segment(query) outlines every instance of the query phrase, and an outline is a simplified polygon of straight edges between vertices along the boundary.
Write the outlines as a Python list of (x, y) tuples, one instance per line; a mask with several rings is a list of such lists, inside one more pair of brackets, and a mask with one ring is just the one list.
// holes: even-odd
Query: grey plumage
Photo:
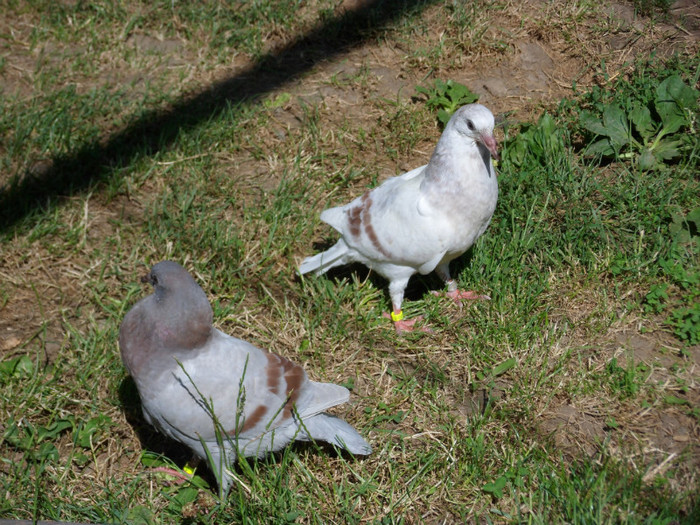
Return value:
[(123, 362), (136, 383), (141, 399), (145, 419), (164, 434), (188, 446), (200, 457), (208, 460), (220, 484), (222, 495), (228, 492), (232, 477), (226, 472), (238, 454), (257, 456), (281, 449), (294, 440), (320, 440), (335, 444), (355, 454), (369, 454), (372, 448), (349, 424), (322, 411), (349, 401), (349, 391), (342, 386), (310, 381), (302, 367), (283, 357), (258, 348), (244, 341), (225, 334), (212, 326), (212, 310), (206, 295), (186, 270), (176, 263), (166, 260), (153, 266), (146, 279), (154, 286), (154, 293), (140, 300), (126, 315), (120, 328), (119, 341)]

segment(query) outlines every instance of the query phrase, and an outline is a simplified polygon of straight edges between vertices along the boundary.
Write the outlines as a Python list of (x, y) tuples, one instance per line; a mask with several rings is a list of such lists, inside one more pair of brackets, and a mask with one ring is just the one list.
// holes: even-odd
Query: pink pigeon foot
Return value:
[[(404, 332), (414, 332), (416, 322), (423, 320), (423, 316), (418, 316), (411, 319), (405, 319), (401, 316), (400, 320), (394, 320), (390, 312), (383, 313), (383, 317), (387, 318), (392, 319), (395, 328), (397, 333), (400, 334)], [(433, 333), (433, 330), (427, 327), (422, 327), (418, 330), (425, 333)]]
[(454, 300), (455, 303), (461, 305), (463, 300), (490, 300), (490, 296), (486, 295), (481, 295), (474, 291), (461, 290), (456, 290), (444, 292), (433, 291), (432, 293), (437, 296), (445, 296)]

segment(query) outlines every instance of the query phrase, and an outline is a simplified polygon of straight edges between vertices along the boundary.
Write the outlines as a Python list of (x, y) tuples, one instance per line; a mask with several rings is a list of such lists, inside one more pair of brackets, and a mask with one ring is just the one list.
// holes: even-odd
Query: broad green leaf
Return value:
[(29, 377), (33, 372), (34, 368), (34, 364), (30, 357), (26, 355), (22, 355), (5, 361), (0, 362), (0, 377), (10, 378), (13, 377)]
[(691, 223), (695, 224), (697, 230), (700, 225), (700, 207), (693, 209), (692, 211), (688, 213), (685, 220), (689, 223)]
[(41, 441), (47, 438), (52, 439), (57, 437), (65, 430), (73, 427), (73, 423), (71, 419), (60, 419), (56, 421), (45, 427), (39, 427), (37, 431), (37, 440)]
[(209, 489), (210, 487), (209, 483), (199, 475), (193, 474), (191, 480), (190, 478), (190, 483), (194, 486), (201, 489)]
[(515, 358), (510, 358), (495, 367), (493, 371), (493, 376), (499, 376), (501, 375), (515, 366), (516, 362)]
[(655, 108), (662, 120), (664, 129), (667, 134), (674, 133), (683, 126), (688, 124), (688, 111), (692, 110), (697, 111), (696, 106), (698, 95), (698, 91), (686, 85), (678, 75), (674, 75), (664, 80), (656, 89), (657, 97), (655, 103)]
[(90, 457), (85, 454), (78, 452), (77, 452), (73, 455), (72, 460), (76, 465), (80, 466), (84, 466), (90, 461)]
[(454, 109), (456, 109), (460, 106), (474, 102), (480, 97), (471, 91), (468, 87), (462, 84), (450, 81), (447, 93), (455, 105)]
[(598, 135), (609, 136), (608, 133), (601, 120), (588, 111), (582, 111), (580, 117), (580, 124), (586, 129)]
[(74, 433), (74, 441), (76, 445), (85, 448), (90, 448), (93, 437), (99, 430), (105, 429), (112, 424), (112, 419), (105, 415), (100, 415), (90, 419), (86, 422), (81, 423)]
[(427, 96), (426, 104), (428, 107), (438, 109), (438, 118), (442, 124), (446, 124), (454, 112), (462, 105), (474, 102), (480, 97), (471, 91), (468, 87), (452, 80), (445, 81), (435, 79), (433, 87), (428, 87), (416, 86), (416, 91)]
[(629, 125), (625, 114), (619, 106), (611, 104), (605, 107), (603, 115), (603, 120), (607, 134), (610, 137), (612, 145), (617, 151), (622, 147), (630, 142), (629, 133), (630, 135)]
[(672, 100), (664, 99), (666, 100), (656, 100), (655, 105), (656, 109), (662, 119), (663, 129), (666, 134), (671, 134), (677, 132), (682, 127), (687, 124), (687, 120), (686, 116), (680, 107)]
[(273, 99), (268, 99), (263, 102), (263, 106), (268, 109), (274, 109), (282, 107), (290, 101), (292, 97), (290, 93), (283, 92), (277, 96)]
[(8, 443), (15, 447), (19, 447), (21, 443), (21, 439), (19, 433), (19, 428), (14, 420), (10, 419), (7, 423), (5, 432), (2, 438)]
[(431, 94), (431, 90), (422, 86), (415, 86), (415, 89), (418, 93), (423, 94), (430, 96)]
[(698, 232), (700, 229), (700, 207), (694, 209), (684, 217), (679, 214), (673, 214), (671, 223), (669, 226), (669, 230), (674, 240), (681, 242), (689, 242), (694, 236), (698, 236)]
[(165, 466), (169, 467), (172, 466), (172, 463), (168, 462), (164, 456), (148, 451), (143, 451), (141, 457), (141, 464), (147, 467), (158, 467)]
[(630, 120), (632, 121), (637, 131), (644, 140), (644, 142), (649, 142), (654, 135), (654, 131), (655, 129), (649, 109), (645, 106), (635, 106), (629, 113)]
[(595, 142), (591, 144), (586, 148), (585, 153), (587, 155), (595, 156), (599, 155), (604, 156), (611, 156), (616, 152), (612, 146), (609, 138), (605, 138)]
[(171, 508), (177, 511), (181, 511), (184, 506), (195, 501), (197, 498), (199, 492), (198, 488), (191, 486), (186, 486), (178, 490), (177, 494), (173, 497), (169, 506)]
[(35, 454), (35, 459), (39, 461), (45, 460), (52, 461), (58, 461), (59, 455), (57, 448), (51, 443), (46, 442), (46, 443), (41, 444), (38, 450)]
[(439, 121), (446, 125), (449, 121), (452, 115), (443, 109), (438, 110), (438, 117)]
[(638, 158), (638, 164), (639, 168), (646, 171), (654, 168), (657, 164), (657, 159), (652, 151), (648, 148), (644, 148)]
[(507, 147), (502, 156), (515, 166), (520, 167), (524, 165), (528, 153), (527, 146), (527, 139), (522, 132)]
[(657, 88), (657, 98), (660, 100), (669, 97), (675, 101), (677, 105), (684, 109), (695, 110), (698, 97), (700, 94), (697, 90), (689, 86), (681, 79), (679, 75), (673, 75), (662, 82)]
[(129, 509), (126, 521), (131, 524), (136, 525), (153, 525), (160, 522), (154, 518), (153, 513), (149, 508), (144, 505), (138, 505)]
[(548, 113), (544, 113), (538, 121), (537, 126), (542, 132), (548, 136), (554, 134), (557, 130), (557, 126), (552, 116)]
[(682, 141), (678, 140), (662, 140), (654, 147), (653, 152), (655, 157), (660, 160), (668, 160), (680, 156), (681, 152), (679, 151), (679, 147)]
[(437, 100), (437, 104), (443, 107), (448, 108), (446, 107), (451, 107), (452, 104), (449, 98), (445, 95), (441, 95), (435, 100)]
[(503, 489), (507, 483), (507, 479), (503, 476), (497, 479), (496, 481), (485, 484), (482, 488), (483, 491), (492, 494), (500, 499), (503, 495)]

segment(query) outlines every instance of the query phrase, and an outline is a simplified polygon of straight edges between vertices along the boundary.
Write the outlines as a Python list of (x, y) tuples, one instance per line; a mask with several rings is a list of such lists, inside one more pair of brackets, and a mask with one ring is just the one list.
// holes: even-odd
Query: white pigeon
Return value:
[(402, 309), (404, 291), (411, 276), (416, 273), (427, 274), (434, 270), (446, 283), (449, 296), (456, 301), (485, 297), (472, 292), (460, 291), (450, 275), (449, 263), (469, 249), (488, 226), (497, 203), (498, 185), (491, 158), (498, 160), (497, 143), (493, 135), (494, 118), (490, 110), (479, 104), (469, 104), (458, 109), (448, 122), (427, 165), (389, 179), (346, 205), (328, 209), (322, 212), (320, 218), (339, 232), (342, 236), (332, 248), (302, 261), (299, 274), (313, 272), (321, 274), (337, 266), (359, 261), (388, 279), (393, 311), (389, 314), (398, 332), (412, 330), (416, 319), (404, 319)]
[(205, 293), (184, 268), (175, 262), (165, 261), (155, 265), (144, 279), (154, 285), (154, 293), (140, 300), (126, 315), (120, 328), (119, 341), (123, 361), (138, 388), (146, 421), (171, 438), (188, 446), (201, 458), (207, 460), (218, 481), (222, 496), (228, 492), (232, 479), (228, 471), (238, 454), (259, 457), (281, 449), (294, 440), (322, 440), (346, 449), (354, 454), (368, 455), (372, 448), (347, 422), (322, 412), (349, 400), (349, 390), (339, 385), (310, 381), (302, 367), (285, 358), (223, 333), (212, 326), (213, 312)]

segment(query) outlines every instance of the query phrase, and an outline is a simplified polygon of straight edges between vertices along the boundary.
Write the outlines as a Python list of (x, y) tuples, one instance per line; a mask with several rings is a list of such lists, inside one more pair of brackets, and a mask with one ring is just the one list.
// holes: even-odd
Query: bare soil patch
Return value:
[[(562, 303), (576, 303), (574, 308), (563, 307), (554, 314), (565, 326), (566, 335), (556, 344), (556, 353), (573, 352), (569, 367), (575, 367), (561, 379), (566, 382), (566, 377), (580, 377), (582, 373), (607, 378), (608, 387), (595, 392), (581, 391), (575, 384), (564, 388), (571, 395), (560, 395), (546, 401), (535, 424), (544, 439), (550, 439), (567, 457), (574, 458), (584, 455), (596, 459), (602, 451), (630, 464), (648, 481), (673, 470), (677, 489), (695, 483), (700, 462), (700, 422), (697, 416), (697, 408), (700, 404), (700, 345), (686, 346), (664, 328), (662, 319), (642, 319), (630, 314), (612, 324), (606, 333), (591, 332), (589, 327), (596, 324), (596, 318), (612, 308), (619, 308), (613, 304), (601, 307), (600, 298), (572, 297), (562, 292)], [(627, 394), (624, 388), (634, 388), (634, 394)], [(633, 372), (626, 376), (624, 370)]]

